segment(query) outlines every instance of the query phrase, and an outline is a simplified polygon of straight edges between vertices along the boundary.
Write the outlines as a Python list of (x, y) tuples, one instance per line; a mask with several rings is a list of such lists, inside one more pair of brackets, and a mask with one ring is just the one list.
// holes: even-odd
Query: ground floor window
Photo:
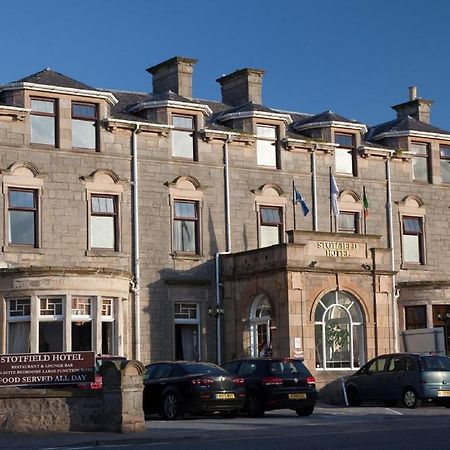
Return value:
[(175, 302), (174, 307), (175, 333), (175, 359), (180, 360), (196, 360), (200, 359), (200, 323), (199, 304), (195, 303), (181, 302)]
[(250, 332), (251, 338), (250, 355), (253, 357), (263, 357), (270, 356), (272, 347), (271, 326), (271, 305), (269, 299), (263, 294), (257, 295), (252, 304), (250, 310)]
[[(6, 353), (82, 351), (93, 351), (104, 354), (117, 354), (118, 348), (116, 331), (116, 304), (120, 299), (111, 297), (62, 295), (61, 296), (6, 299), (7, 322), (6, 331)], [(33, 308), (33, 302), (37, 302)]]
[(362, 311), (360, 305), (352, 295), (346, 292), (340, 291), (329, 292), (319, 300), (315, 313), (315, 335), (316, 357), (316, 367), (324, 369), (355, 369), (360, 367), (365, 361), (364, 336), (364, 323)]
[(405, 307), (405, 324), (407, 330), (427, 328), (427, 319), (426, 308), (425, 304), (420, 306), (413, 306)]

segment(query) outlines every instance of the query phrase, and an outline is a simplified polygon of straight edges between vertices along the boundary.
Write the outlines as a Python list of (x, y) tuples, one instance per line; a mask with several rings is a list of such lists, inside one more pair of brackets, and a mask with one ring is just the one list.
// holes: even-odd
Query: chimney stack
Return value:
[(407, 102), (392, 106), (392, 107), (397, 113), (397, 118), (402, 118), (408, 116), (410, 116), (420, 121), (425, 123), (430, 124), (431, 104), (432, 106), (433, 101), (423, 99), (417, 96), (417, 87), (412, 85), (409, 89), (409, 101)]
[(222, 76), (216, 80), (221, 86), (222, 102), (228, 105), (236, 106), (251, 102), (258, 104), (262, 104), (262, 78), (265, 72), (266, 71), (260, 69), (244, 68), (227, 75)]
[(181, 57), (176, 56), (159, 64), (146, 69), (153, 77), (153, 93), (159, 94), (171, 91), (183, 97), (192, 98), (192, 81), (193, 65), (197, 63), (197, 60), (189, 58)]

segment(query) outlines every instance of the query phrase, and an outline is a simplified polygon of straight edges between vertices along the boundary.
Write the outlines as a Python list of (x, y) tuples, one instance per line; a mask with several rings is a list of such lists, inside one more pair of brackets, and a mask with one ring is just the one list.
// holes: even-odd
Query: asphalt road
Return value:
[[(263, 418), (252, 418), (241, 416), (234, 419), (224, 419), (219, 416), (188, 417), (184, 419), (171, 422), (161, 420), (156, 416), (146, 421), (147, 431), (143, 436), (109, 434), (86, 434), (51, 436), (51, 440), (38, 442), (38, 436), (10, 436), (9, 445), (0, 437), (0, 448), (43, 449), (107, 449), (142, 450), (146, 449), (213, 450), (237, 449), (241, 450), (354, 449), (409, 449), (443, 449), (450, 448), (450, 409), (434, 406), (426, 406), (413, 410), (398, 407), (388, 408), (381, 406), (365, 406), (356, 408), (330, 407), (319, 405), (311, 417), (298, 417), (294, 412), (287, 410), (268, 412)], [(24, 442), (19, 441), (24, 438), (28, 439)]]

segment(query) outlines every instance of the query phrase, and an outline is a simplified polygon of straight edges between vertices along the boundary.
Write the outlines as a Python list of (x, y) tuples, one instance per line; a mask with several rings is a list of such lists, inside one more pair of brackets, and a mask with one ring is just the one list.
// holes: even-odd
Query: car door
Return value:
[(166, 363), (157, 363), (152, 365), (148, 371), (144, 380), (144, 404), (147, 410), (158, 411), (162, 403), (162, 393), (167, 384), (167, 377), (169, 376), (171, 369), (171, 365)]
[(387, 362), (385, 371), (379, 374), (380, 384), (379, 400), (397, 400), (401, 398), (401, 394), (405, 383), (406, 365), (406, 358), (402, 355), (392, 355)]
[(385, 356), (381, 356), (368, 363), (364, 370), (352, 381), (357, 385), (361, 401), (362, 400), (374, 400), (379, 399), (382, 392), (382, 376), (384, 373), (388, 358)]

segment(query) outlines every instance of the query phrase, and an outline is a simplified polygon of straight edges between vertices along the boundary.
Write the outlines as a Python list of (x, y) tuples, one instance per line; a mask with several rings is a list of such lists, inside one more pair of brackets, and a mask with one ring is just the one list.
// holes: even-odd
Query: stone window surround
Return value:
[(280, 208), (282, 221), (280, 235), (280, 243), (286, 242), (285, 232), (286, 230), (286, 208), (289, 201), (282, 195), (284, 194), (282, 190), (279, 186), (270, 183), (265, 185), (253, 192), (255, 196), (255, 205), (258, 248), (261, 248), (261, 234), (260, 230), (261, 228), (260, 207), (271, 207)]
[(276, 166), (264, 166), (258, 165), (258, 169), (278, 170), (282, 169), (282, 162), (281, 155), (282, 141), (285, 137), (286, 133), (286, 123), (276, 120), (261, 119), (257, 117), (253, 117), (251, 126), (254, 135), (255, 143), (255, 164), (256, 162), (256, 148), (258, 139), (265, 139), (258, 137), (257, 129), (259, 126), (266, 127), (274, 127), (276, 134), (275, 146), (276, 158)]
[[(398, 211), (399, 217), (400, 245), (402, 261), (401, 266), (402, 269), (412, 270), (416, 269), (419, 270), (423, 269), (427, 262), (426, 241), (427, 243), (426, 234), (426, 210), (421, 199), (417, 196), (411, 195), (404, 198), (402, 201), (398, 202), (399, 212)], [(422, 239), (420, 251), (422, 261), (419, 263), (407, 262), (403, 261), (403, 217), (416, 217), (421, 219), (422, 229)]]
[[(4, 245), (1, 251), (8, 252), (43, 253), (42, 246), (42, 194), (44, 183), (44, 175), (39, 175), (37, 169), (33, 164), (25, 162), (18, 162), (13, 165), (7, 170), (1, 171), (2, 181), (2, 191), (4, 199), (3, 215), (5, 219), (3, 232), (4, 240)], [(36, 232), (36, 246), (14, 244), (9, 243), (9, 197), (8, 192), (10, 188), (25, 189), (36, 191), (37, 208)]]
[[(171, 238), (171, 256), (175, 258), (198, 259), (202, 257), (203, 253), (203, 236), (202, 227), (203, 207), (203, 191), (198, 180), (192, 177), (186, 176), (179, 177), (171, 183), (166, 183), (169, 189), (170, 222)], [(195, 202), (197, 207), (198, 220), (198, 224), (197, 228), (198, 232), (198, 247), (197, 254), (177, 252), (175, 249), (174, 222), (175, 212), (175, 201), (179, 201), (178, 200)]]
[[(83, 178), (85, 184), (88, 222), (87, 237), (87, 244), (86, 256), (115, 256), (122, 251), (122, 242), (121, 235), (122, 225), (121, 227), (122, 220), (121, 207), (123, 200), (124, 184), (114, 172), (107, 170), (97, 170), (94, 174), (89, 177)], [(90, 240), (91, 228), (91, 200), (94, 195), (100, 195), (111, 196), (115, 198), (117, 210), (116, 213), (116, 228), (115, 232), (116, 238), (116, 249), (103, 249), (91, 248)]]
[(358, 234), (364, 231), (361, 226), (361, 222), (363, 217), (363, 205), (361, 199), (355, 192), (348, 190), (343, 190), (340, 194), (338, 198), (338, 204), (340, 213), (350, 213), (358, 215), (356, 219), (357, 225), (357, 229), (356, 233)]

